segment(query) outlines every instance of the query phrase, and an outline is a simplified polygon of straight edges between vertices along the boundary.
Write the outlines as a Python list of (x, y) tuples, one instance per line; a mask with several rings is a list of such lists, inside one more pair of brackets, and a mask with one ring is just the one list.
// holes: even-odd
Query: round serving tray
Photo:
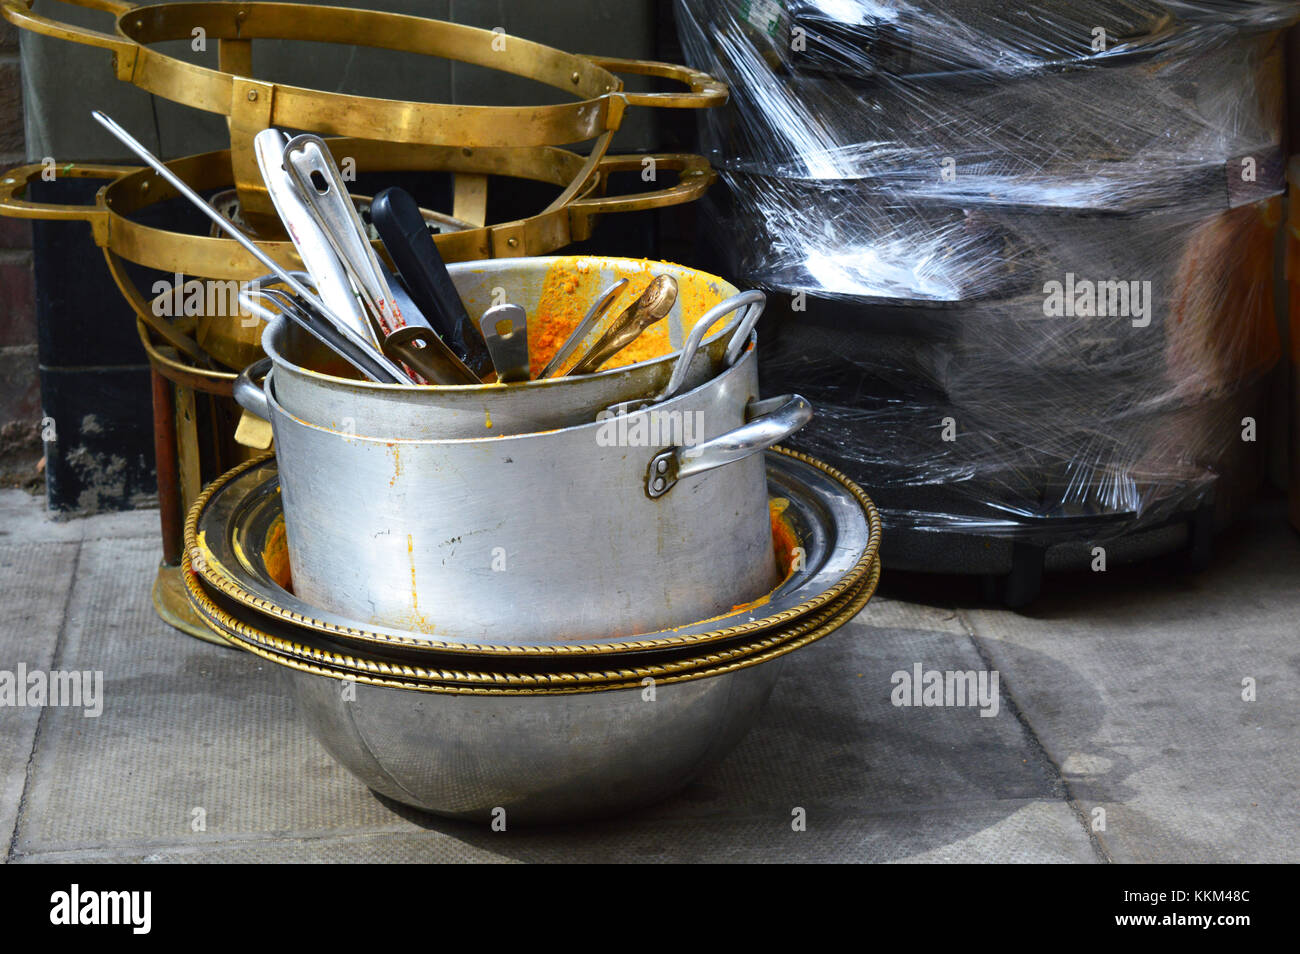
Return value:
[(832, 633), (850, 620), (865, 607), (873, 594), (880, 570), (879, 562), (873, 560), (865, 582), (848, 601), (839, 604), (836, 610), (817, 627), (765, 649), (758, 649), (748, 655), (724, 659), (689, 670), (608, 682), (553, 682), (549, 684), (482, 685), (417, 680), (401, 674), (359, 672), (293, 656), (267, 648), (249, 638), (250, 630), (246, 625), (222, 630), (222, 637), (235, 646), (288, 669), (354, 683), (440, 694), (488, 696), (557, 695), (636, 689), (643, 690), (650, 684), (661, 686), (724, 675), (772, 661), (804, 647)]
[(195, 571), (211, 590), (266, 617), (358, 647), (419, 650), (487, 656), (603, 655), (668, 650), (730, 641), (786, 626), (837, 601), (869, 576), (880, 546), (880, 517), (868, 496), (844, 475), (808, 456), (775, 447), (766, 454), (770, 496), (786, 502), (782, 515), (804, 553), (802, 559), (767, 597), (730, 614), (653, 633), (640, 634), (603, 643), (577, 642), (558, 637), (544, 643), (463, 644), (417, 632), (364, 625), (303, 603), (281, 585), (288, 565), (276, 536), (282, 533), (282, 516), (276, 464), (268, 455), (242, 464), (214, 482), (195, 503), (186, 522), (186, 551)]
[(769, 651), (821, 629), (832, 620), (840, 618), (847, 607), (866, 603), (879, 580), (879, 563), (874, 563), (868, 577), (831, 603), (782, 627), (722, 645), (683, 648), (674, 653), (618, 654), (611, 659), (615, 667), (574, 671), (545, 671), (538, 668), (566, 661), (595, 664), (611, 657), (488, 657), (491, 670), (471, 670), (445, 667), (465, 664), (470, 658), (463, 655), (421, 652), (426, 659), (404, 661), (371, 653), (363, 656), (331, 639), (263, 616), (206, 587), (192, 568), (186, 556), (184, 575), (191, 605), (210, 628), (220, 636), (243, 641), (287, 659), (326, 666), (349, 673), (421, 683), (522, 687), (561, 687), (610, 684), (665, 677), (723, 665)]

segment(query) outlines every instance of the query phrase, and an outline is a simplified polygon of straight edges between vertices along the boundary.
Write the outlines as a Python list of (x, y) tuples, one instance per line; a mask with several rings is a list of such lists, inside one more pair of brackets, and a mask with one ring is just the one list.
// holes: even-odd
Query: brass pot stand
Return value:
[[(116, 78), (174, 102), (228, 117), (234, 158), (234, 178), (247, 222), (257, 234), (283, 234), (259, 173), (252, 147), (252, 136), (269, 126), (394, 143), (476, 148), (567, 145), (596, 140), (584, 171), (553, 204), (561, 205), (586, 188), (629, 106), (705, 109), (727, 101), (727, 87), (706, 74), (673, 64), (571, 54), (515, 36), (423, 17), (310, 4), (212, 0), (139, 6), (119, 0), (63, 0), (74, 5), (103, 11), (115, 17), (113, 34), (73, 26), (30, 12), (30, 0), (0, 0), (0, 12), (18, 28), (111, 51)], [(365, 97), (265, 82), (251, 78), (253, 42), (262, 38), (357, 45), (443, 58), (500, 71), (549, 86), (573, 101), (541, 106), (469, 106)], [(196, 27), (218, 43), (219, 70), (199, 66), (160, 52), (154, 44), (191, 38)], [(673, 93), (626, 93), (615, 71), (676, 81), (687, 88)]]

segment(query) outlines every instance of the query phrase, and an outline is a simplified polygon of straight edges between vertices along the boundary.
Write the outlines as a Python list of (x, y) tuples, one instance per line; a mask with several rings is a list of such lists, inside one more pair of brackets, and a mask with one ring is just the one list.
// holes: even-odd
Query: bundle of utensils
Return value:
[[(363, 376), (379, 383), (410, 385), (474, 385), (493, 382), (507, 384), (531, 380), (526, 311), (517, 304), (500, 303), (485, 310), (477, 323), (470, 317), (430, 233), (425, 215), (409, 192), (394, 186), (381, 191), (370, 204), (369, 217), (396, 272), (391, 274), (380, 259), (326, 141), (311, 133), (291, 137), (279, 129), (267, 128), (254, 137), (255, 154), (269, 196), (306, 269), (292, 272), (274, 261), (225, 216), (213, 208), (111, 118), (96, 110), (92, 116), (271, 271), (240, 294), (244, 307), (270, 321), (276, 312), (286, 315)], [(592, 374), (670, 312), (678, 294), (674, 278), (660, 275), (597, 336), (592, 333), (627, 282), (619, 280), (598, 297), (585, 316), (537, 377)]]

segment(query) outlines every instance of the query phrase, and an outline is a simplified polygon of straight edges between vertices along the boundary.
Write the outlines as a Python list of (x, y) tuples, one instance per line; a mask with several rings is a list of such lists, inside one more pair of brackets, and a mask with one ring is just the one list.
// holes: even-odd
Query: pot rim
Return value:
[[(274, 393), (274, 379), (278, 365), (266, 375), (263, 387), (274, 425), (278, 419), (287, 419), (295, 425), (345, 440), (354, 444), (393, 446), (442, 446), (488, 444), (510, 447), (520, 442), (563, 434), (567, 435), (586, 429), (594, 431), (607, 425), (608, 421), (600, 418), (587, 423), (522, 433), (439, 439), (431, 438), (387, 437), (348, 433), (308, 421), (290, 412), (279, 402)], [(747, 362), (756, 360), (757, 332), (753, 331), (741, 354), (731, 366), (725, 367), (706, 381), (688, 391), (680, 392), (665, 400), (626, 414), (629, 420), (648, 415), (653, 412), (664, 412), (694, 401), (704, 389), (716, 387), (728, 376), (737, 373)], [(453, 386), (459, 388), (513, 388), (521, 385)], [(402, 389), (402, 385), (382, 385)], [(597, 414), (606, 412), (603, 407)]]
[[(278, 367), (283, 366), (293, 373), (329, 386), (388, 394), (401, 391), (408, 394), (447, 393), (476, 394), (507, 388), (537, 390), (593, 380), (605, 380), (676, 359), (681, 349), (633, 364), (577, 377), (551, 377), (506, 385), (499, 382), (451, 385), (410, 385), (341, 377), (303, 367), (289, 360), (274, 347), (271, 337), (290, 322), (287, 316), (281, 315), (266, 325), (261, 337), (262, 349)], [(652, 268), (651, 274), (669, 274), (678, 277), (683, 273), (695, 273), (737, 294), (742, 290), (721, 276), (678, 264), (612, 256), (584, 255), (551, 255), (447, 263), (447, 270), (453, 277), (460, 272), (478, 270), (487, 272), (500, 271), (526, 263), (546, 262), (549, 266), (562, 259), (604, 263), (645, 263)], [(734, 331), (745, 312), (741, 308), (730, 315), (722, 326), (705, 337), (698, 348), (703, 351)], [(719, 302), (730, 296), (724, 290)]]

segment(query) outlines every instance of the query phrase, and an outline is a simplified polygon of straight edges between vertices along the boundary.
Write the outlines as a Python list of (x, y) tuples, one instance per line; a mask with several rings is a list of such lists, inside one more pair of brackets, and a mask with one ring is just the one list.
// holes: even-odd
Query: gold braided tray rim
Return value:
[(548, 645), (477, 644), (441, 640), (423, 635), (419, 638), (378, 633), (310, 617), (283, 608), (243, 589), (237, 582), (215, 571), (218, 563), (198, 540), (197, 525), (208, 503), (217, 492), (246, 471), (266, 463), (275, 452), (258, 455), (218, 477), (199, 495), (187, 516), (184, 531), (186, 557), (199, 556), (197, 571), (205, 582), (229, 598), (278, 621), (340, 639), (366, 643), (471, 655), (530, 656), (570, 655), (587, 656), (675, 648), (723, 641), (782, 626), (817, 610), (836, 600), (865, 578), (877, 561), (882, 531), (878, 509), (865, 491), (839, 470), (807, 454), (776, 445), (768, 450), (787, 456), (819, 470), (844, 487), (865, 512), (869, 527), (868, 543), (859, 561), (832, 586), (798, 605), (765, 618), (704, 633), (646, 639), (631, 639), (619, 642)]
[(367, 658), (295, 642), (259, 629), (255, 624), (216, 605), (204, 591), (201, 580), (187, 563), (183, 574), (192, 605), (209, 626), (222, 635), (229, 633), (279, 655), (342, 670), (422, 682), (524, 686), (572, 685), (590, 683), (605, 683), (653, 678), (716, 665), (776, 646), (812, 631), (833, 617), (856, 597), (865, 586), (873, 585), (870, 578), (835, 602), (794, 622), (791, 628), (767, 632), (758, 640), (684, 659), (613, 669), (548, 673), (518, 673), (443, 669)]
[(662, 686), (725, 675), (766, 663), (805, 647), (829, 635), (848, 622), (864, 608), (874, 594), (882, 569), (878, 561), (873, 564), (867, 583), (840, 611), (816, 629), (762, 652), (733, 661), (660, 678), (646, 677), (642, 680), (613, 683), (566, 685), (542, 687), (489, 687), (413, 681), (391, 677), (349, 672), (284, 656), (251, 643), (236, 635), (222, 633), (223, 637), (234, 645), (270, 662), (298, 672), (384, 688), (403, 689), (438, 694), (484, 696), (564, 695), (646, 688), (647, 684)]

